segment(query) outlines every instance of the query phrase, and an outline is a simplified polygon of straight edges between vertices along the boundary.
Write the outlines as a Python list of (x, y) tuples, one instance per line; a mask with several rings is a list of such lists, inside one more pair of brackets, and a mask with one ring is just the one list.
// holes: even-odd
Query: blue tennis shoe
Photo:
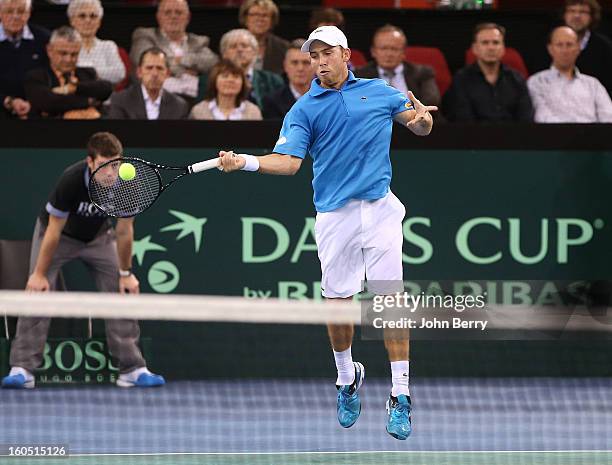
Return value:
[(337, 400), (337, 414), (340, 425), (345, 428), (351, 427), (357, 420), (361, 411), (361, 402), (359, 396), (358, 391), (362, 384), (365, 377), (365, 370), (363, 365), (359, 362), (354, 362), (355, 370), (355, 380), (351, 385), (337, 386), (338, 391)]
[(35, 380), (33, 375), (28, 371), (22, 368), (18, 367), (13, 367), (7, 376), (3, 378), (1, 383), (1, 387), (5, 389), (30, 389), (35, 387)]
[(135, 387), (139, 387), (143, 388), (150, 387), (156, 387), (163, 386), (165, 383), (163, 376), (152, 373), (147, 368), (140, 368), (127, 373), (120, 374), (120, 375), (116, 382), (117, 386), (126, 388)]
[(399, 440), (406, 440), (412, 431), (411, 422), (411, 398), (408, 396), (402, 394), (396, 397), (390, 396), (387, 402), (387, 410), (389, 417), (386, 429), (390, 435)]

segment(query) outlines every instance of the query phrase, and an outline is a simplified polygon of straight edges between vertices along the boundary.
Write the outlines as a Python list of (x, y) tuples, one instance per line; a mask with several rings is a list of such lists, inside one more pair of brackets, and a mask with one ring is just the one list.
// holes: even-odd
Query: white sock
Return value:
[(350, 385), (354, 382), (355, 378), (355, 368), (353, 362), (351, 351), (351, 346), (349, 348), (343, 351), (339, 352), (333, 351), (336, 365), (338, 373), (336, 384), (340, 386), (346, 385)]
[(391, 393), (393, 397), (397, 397), (398, 395), (403, 394), (408, 396), (410, 395), (409, 388), (409, 361), (401, 361), (391, 362), (392, 382), (392, 391)]
[(21, 374), (25, 377), (26, 381), (32, 380), (33, 378), (33, 374), (29, 371), (21, 367), (15, 366), (16, 367), (12, 367), (9, 373), (9, 376), (14, 376), (20, 374)]
[(141, 367), (133, 370), (129, 372), (121, 374), (120, 375), (121, 378), (132, 382), (136, 382), (139, 376), (143, 373), (149, 373), (150, 375), (150, 371), (145, 367)]

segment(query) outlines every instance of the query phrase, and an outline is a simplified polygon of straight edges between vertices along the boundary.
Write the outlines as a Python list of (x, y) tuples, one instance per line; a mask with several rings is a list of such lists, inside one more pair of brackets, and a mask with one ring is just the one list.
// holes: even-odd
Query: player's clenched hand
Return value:
[(49, 291), (49, 283), (47, 279), (44, 275), (34, 273), (29, 276), (26, 286), (26, 291), (40, 292)]
[(119, 287), (120, 293), (124, 293), (137, 294), (139, 293), (139, 282), (137, 278), (132, 274), (128, 275), (130, 276), (124, 277), (120, 277), (119, 283)]
[(225, 172), (229, 172), (239, 170), (244, 167), (246, 162), (244, 158), (239, 156), (236, 156), (233, 151), (220, 151), (219, 156), (221, 160), (220, 164), (220, 168)]

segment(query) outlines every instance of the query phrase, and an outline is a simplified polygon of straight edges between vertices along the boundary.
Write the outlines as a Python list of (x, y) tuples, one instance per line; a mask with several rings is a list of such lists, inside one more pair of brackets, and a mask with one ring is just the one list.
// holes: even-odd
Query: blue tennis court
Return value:
[[(414, 433), (406, 442), (400, 442), (387, 435), (384, 428), (386, 416), (384, 404), (389, 388), (386, 380), (368, 379), (362, 391), (363, 411), (358, 423), (348, 431), (340, 428), (335, 417), (335, 390), (333, 384), (319, 380), (176, 381), (156, 390), (122, 390), (111, 386), (37, 389), (30, 391), (0, 391), (0, 400), (3, 420), (0, 424), (0, 436), (4, 444), (67, 444), (71, 458), (45, 459), (44, 463), (83, 464), (320, 464), (401, 463), (406, 464), (612, 464), (612, 380), (604, 378), (558, 378), (416, 379), (412, 384)], [(40, 459), (4, 458), (0, 463), (41, 463)]]

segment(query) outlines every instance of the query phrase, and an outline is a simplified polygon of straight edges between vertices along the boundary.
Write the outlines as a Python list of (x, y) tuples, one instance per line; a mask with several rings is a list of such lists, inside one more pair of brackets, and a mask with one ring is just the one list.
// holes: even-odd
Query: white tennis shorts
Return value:
[[(402, 251), (403, 237), (402, 224), (405, 213), (404, 204), (390, 191), (385, 197), (377, 200), (351, 200), (344, 206), (331, 212), (317, 213), (315, 225), (315, 235), (322, 272), (321, 288), (323, 296), (329, 298), (343, 298), (350, 297), (362, 291), (364, 280), (373, 281), (394, 281), (399, 282), (403, 281)], [(369, 285), (369, 290), (377, 294), (386, 294), (390, 292), (378, 292)]]

